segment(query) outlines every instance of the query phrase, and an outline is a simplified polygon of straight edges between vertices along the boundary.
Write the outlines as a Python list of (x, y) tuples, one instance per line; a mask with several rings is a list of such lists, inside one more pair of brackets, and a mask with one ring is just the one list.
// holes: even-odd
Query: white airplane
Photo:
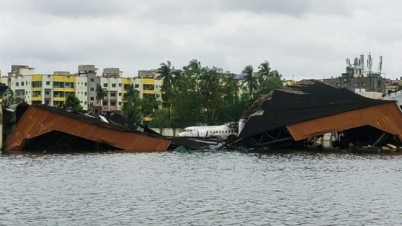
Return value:
[(232, 134), (237, 135), (238, 133), (237, 123), (232, 122), (223, 125), (213, 126), (198, 126), (186, 127), (183, 132), (179, 133), (178, 136), (181, 137), (188, 137), (207, 138), (218, 138), (223, 140), (227, 140), (228, 136)]

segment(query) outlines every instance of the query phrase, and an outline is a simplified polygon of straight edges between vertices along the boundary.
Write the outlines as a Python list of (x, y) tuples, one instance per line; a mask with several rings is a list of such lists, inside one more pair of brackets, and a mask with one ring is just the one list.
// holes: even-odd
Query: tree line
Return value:
[[(131, 120), (137, 122), (142, 122), (145, 116), (153, 118), (148, 127), (161, 128), (168, 127), (182, 128), (194, 125), (216, 125), (228, 122), (238, 121), (241, 116), (260, 95), (267, 93), (282, 86), (282, 75), (276, 70), (271, 70), (269, 62), (265, 61), (260, 64), (255, 71), (252, 65), (246, 65), (239, 76), (229, 71), (225, 71), (217, 67), (203, 67), (199, 61), (194, 59), (180, 69), (175, 69), (170, 61), (161, 63), (159, 67), (156, 71), (157, 75), (156, 79), (163, 80), (161, 88), (162, 98), (162, 102), (158, 102), (156, 96), (147, 96), (140, 99), (140, 91), (134, 88), (133, 83), (125, 88), (125, 93), (123, 97), (123, 105), (120, 110), (122, 114)], [(73, 95), (68, 95), (64, 105), (59, 107), (82, 110), (81, 104), (78, 98)], [(14, 92), (9, 90), (8, 97), (3, 104), (6, 106), (21, 102), (23, 100), (14, 96)], [(96, 100), (98, 103), (106, 97), (108, 91), (102, 88), (100, 84), (97, 84), (96, 93)]]
[[(276, 70), (271, 70), (269, 62), (265, 61), (259, 65), (258, 70), (254, 71), (253, 65), (247, 65), (241, 72), (241, 79), (235, 74), (217, 67), (203, 67), (199, 61), (195, 59), (189, 62), (189, 64), (179, 69), (175, 69), (170, 61), (161, 63), (157, 71), (157, 79), (164, 80), (161, 88), (162, 98), (162, 102), (158, 103), (155, 96), (139, 99), (139, 91), (132, 86), (129, 87), (123, 98), (124, 105), (121, 110), (122, 114), (131, 119), (138, 122), (145, 116), (151, 116), (152, 120), (148, 127), (171, 127), (182, 128), (193, 125), (213, 125), (222, 124), (226, 122), (238, 121), (241, 115), (246, 111), (256, 98), (263, 94), (267, 93), (282, 86), (282, 75)], [(162, 108), (158, 107), (162, 104)]]

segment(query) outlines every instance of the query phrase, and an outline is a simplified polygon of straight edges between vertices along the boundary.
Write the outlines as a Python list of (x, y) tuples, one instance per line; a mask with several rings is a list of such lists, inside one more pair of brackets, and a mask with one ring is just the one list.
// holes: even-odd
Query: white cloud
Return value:
[(75, 72), (79, 64), (94, 64), (101, 69), (107, 67), (118, 67), (123, 71), (125, 76), (136, 76), (138, 70), (156, 68), (163, 62), (170, 60), (176, 68), (180, 68), (193, 59), (197, 59), (205, 66), (216, 66), (239, 74), (245, 66), (250, 64), (257, 68), (260, 63), (266, 60), (286, 78), (320, 78), (340, 75), (345, 69), (345, 58), (352, 58), (371, 52), (375, 61), (375, 70), (378, 56), (384, 55), (383, 69), (387, 77), (395, 78), (400, 76), (399, 60), (402, 54), (398, 51), (402, 46), (402, 29), (399, 25), (402, 20), (400, 13), (402, 7), (397, 0), (377, 1), (372, 0), (338, 1), (302, 0), (245, 0), (231, 1), (227, 0), (183, 1), (160, 0), (150, 1), (141, 0), (135, 1), (123, 0), (119, 1), (103, 0), (96, 1), (82, 0), (15, 0), (0, 2), (0, 68), (4, 75), (9, 69), (11, 64), (26, 64), (36, 68), (36, 73), (49, 73), (60, 70)]

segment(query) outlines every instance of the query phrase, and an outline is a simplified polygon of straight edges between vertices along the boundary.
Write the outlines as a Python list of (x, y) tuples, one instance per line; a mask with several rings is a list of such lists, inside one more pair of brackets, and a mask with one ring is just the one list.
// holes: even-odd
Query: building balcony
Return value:
[(143, 94), (155, 94), (155, 90), (143, 90), (143, 92), (142, 90)]
[(34, 101), (42, 101), (42, 96), (34, 96), (36, 97), (32, 97), (31, 100)]
[(64, 87), (53, 87), (53, 91), (65, 92), (63, 91), (65, 90)]
[(63, 101), (64, 102), (65, 101), (65, 97), (55, 97), (57, 96), (53, 97), (53, 100), (56, 101)]
[(32, 82), (41, 81), (42, 81), (42, 75), (33, 75), (32, 78)]
[(64, 90), (66, 92), (75, 92), (75, 88), (67, 87), (65, 87)]
[(142, 78), (142, 83), (145, 84), (150, 85), (154, 85), (155, 84), (155, 80), (152, 78), (144, 78), (143, 80)]

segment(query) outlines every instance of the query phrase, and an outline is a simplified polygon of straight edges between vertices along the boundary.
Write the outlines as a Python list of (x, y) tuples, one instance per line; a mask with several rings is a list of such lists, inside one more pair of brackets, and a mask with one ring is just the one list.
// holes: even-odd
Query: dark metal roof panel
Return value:
[(370, 99), (354, 93), (348, 90), (336, 87), (314, 80), (304, 80), (292, 86), (283, 87), (263, 96), (254, 102), (247, 113), (241, 117), (247, 119), (244, 127), (239, 136), (243, 138), (275, 129), (302, 122), (338, 114), (363, 108), (382, 104), (391, 102), (390, 101)]

